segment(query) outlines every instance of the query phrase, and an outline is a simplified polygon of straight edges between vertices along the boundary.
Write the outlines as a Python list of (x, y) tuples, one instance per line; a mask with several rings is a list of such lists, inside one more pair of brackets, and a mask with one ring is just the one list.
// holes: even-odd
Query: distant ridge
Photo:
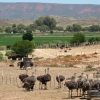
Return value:
[(94, 18), (100, 18), (100, 5), (84, 4), (60, 4), (44, 3), (0, 3), (0, 19), (5, 19), (3, 20), (8, 19), (8, 20), (17, 19), (32, 20), (38, 19), (41, 16), (50, 16), (50, 15), (54, 16), (58, 16), (72, 18), (79, 19)]

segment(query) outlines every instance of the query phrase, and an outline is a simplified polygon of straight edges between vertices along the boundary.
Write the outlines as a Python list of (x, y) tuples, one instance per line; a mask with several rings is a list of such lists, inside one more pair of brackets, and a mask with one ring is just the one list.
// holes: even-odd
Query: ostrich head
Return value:
[(49, 74), (49, 68), (47, 68), (47, 74)]
[(86, 74), (87, 82), (89, 82), (89, 76), (90, 75)]
[(35, 74), (36, 73), (32, 72), (32, 76), (35, 76)]
[(46, 68), (45, 71), (45, 76), (47, 73), (46, 72)]
[(59, 77), (59, 72), (57, 76)]
[(58, 78), (58, 82), (60, 82), (59, 74), (59, 72), (57, 76)]
[(76, 73), (74, 73), (74, 80), (76, 83), (77, 80)]
[(93, 74), (93, 78), (96, 78), (96, 74), (94, 72)]
[(37, 71), (35, 68), (35, 74), (36, 76), (36, 71)]
[(84, 81), (84, 75), (83, 77), (84, 73), (81, 73), (81, 80)]

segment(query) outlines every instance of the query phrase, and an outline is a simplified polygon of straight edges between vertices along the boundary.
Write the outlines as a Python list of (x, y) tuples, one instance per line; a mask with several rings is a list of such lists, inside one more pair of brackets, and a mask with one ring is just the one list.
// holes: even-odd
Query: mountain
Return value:
[(83, 4), (60, 4), (44, 3), (0, 3), (0, 19), (5, 19), (3, 20), (8, 19), (8, 20), (15, 19), (31, 20), (35, 20), (37, 19), (41, 16), (50, 16), (50, 15), (54, 16), (58, 16), (70, 18), (80, 19), (93, 18), (100, 18), (100, 5)]

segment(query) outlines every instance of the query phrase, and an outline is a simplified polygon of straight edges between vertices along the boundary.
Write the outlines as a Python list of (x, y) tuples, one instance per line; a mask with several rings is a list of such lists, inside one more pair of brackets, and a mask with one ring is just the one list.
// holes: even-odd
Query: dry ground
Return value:
[[(58, 73), (65, 76), (66, 78), (70, 78), (76, 72), (78, 77), (83, 71), (85, 74), (89, 74), (89, 75), (92, 79), (92, 73), (96, 72), (96, 70), (92, 71), (84, 72), (86, 68), (89, 64), (92, 64), (94, 69), (99, 69), (100, 65), (100, 45), (96, 45), (94, 46), (88, 46), (71, 48), (71, 50), (67, 49), (67, 52), (64, 52), (64, 50), (56, 49), (42, 49), (34, 50), (36, 51), (32, 54), (34, 55), (33, 60), (35, 64), (33, 68), (28, 70), (28, 74), (31, 75), (31, 74), (36, 68), (37, 72), (36, 76), (43, 74), (44, 74), (44, 72), (45, 68), (49, 67), (50, 69), (50, 73), (52, 77), (51, 83), (50, 81), (48, 84), (48, 90), (39, 90), (38, 85), (39, 87), (39, 84), (37, 80), (36, 83), (34, 91), (28, 92), (24, 90), (21, 86), (21, 84), (18, 78), (18, 75), (22, 73), (25, 73), (25, 70), (20, 70), (19, 66), (18, 68), (17, 66), (17, 62), (14, 62), (14, 67), (9, 67), (10, 61), (0, 62), (0, 100), (38, 100), (70, 100), (68, 97), (68, 89), (62, 85), (63, 86), (62, 89), (57, 89), (58, 85), (55, 79), (55, 78)], [(76, 91), (75, 92), (74, 90), (73, 95), (76, 95)], [(79, 98), (74, 98), (75, 100), (79, 100)], [(96, 52), (97, 54), (94, 53)], [(3, 79), (2, 77), (3, 74)], [(70, 55), (72, 56), (69, 56)]]

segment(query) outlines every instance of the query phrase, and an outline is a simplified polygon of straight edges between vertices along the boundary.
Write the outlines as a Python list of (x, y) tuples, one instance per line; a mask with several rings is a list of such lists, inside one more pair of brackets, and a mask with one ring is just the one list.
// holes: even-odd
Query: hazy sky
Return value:
[(46, 3), (56, 3), (69, 4), (99, 4), (100, 6), (100, 0), (0, 0), (0, 2), (33, 2)]

